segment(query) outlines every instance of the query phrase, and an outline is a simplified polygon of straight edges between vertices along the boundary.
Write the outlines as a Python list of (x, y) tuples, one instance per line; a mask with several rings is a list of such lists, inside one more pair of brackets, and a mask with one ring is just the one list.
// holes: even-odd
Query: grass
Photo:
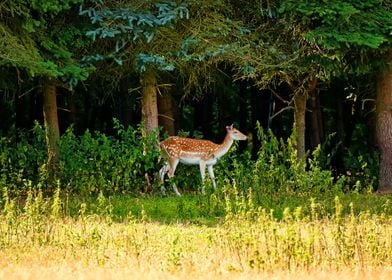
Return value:
[(91, 278), (109, 278), (124, 279), (132, 277), (176, 279), (186, 277), (196, 279), (208, 277), (231, 279), (262, 277), (288, 279), (328, 279), (345, 276), (349, 279), (389, 279), (392, 275), (392, 212), (389, 196), (377, 197), (369, 195), (320, 196), (316, 197), (297, 196), (265, 198), (264, 204), (254, 205), (252, 196), (231, 196), (221, 193), (205, 196), (190, 194), (179, 197), (142, 196), (138, 197), (120, 196), (105, 197), (101, 195), (95, 198), (63, 196), (58, 193), (50, 198), (44, 198), (41, 193), (30, 193), (21, 205), (18, 200), (4, 196), (0, 213), (0, 279)]
[[(175, 196), (145, 195), (141, 196), (121, 195), (116, 194), (108, 197), (106, 202), (112, 206), (111, 215), (115, 221), (121, 222), (130, 215), (134, 216), (137, 219), (141, 219), (143, 215), (147, 215), (150, 221), (168, 224), (180, 222), (181, 223), (188, 223), (201, 225), (214, 226), (218, 224), (226, 214), (227, 206), (224, 193), (215, 193), (211, 195), (198, 195), (194, 193), (186, 193), (180, 197)], [(320, 202), (318, 211), (325, 216), (332, 215), (335, 210), (335, 201), (336, 195), (332, 194), (292, 195), (288, 195), (281, 193), (259, 199), (255, 203), (258, 207), (269, 209), (273, 209), (274, 217), (278, 219), (282, 219), (285, 209), (295, 209), (301, 206), (306, 214), (310, 214), (312, 201)], [(348, 193), (339, 195), (342, 205), (343, 215), (350, 214), (350, 204), (354, 205), (354, 211), (358, 214), (366, 211), (370, 211), (375, 214), (384, 213), (388, 215), (392, 215), (392, 202), (390, 196), (376, 196), (372, 194), (362, 194)], [(71, 216), (76, 216), (80, 209), (80, 205), (84, 203), (88, 206), (87, 213), (92, 214), (97, 213), (98, 203), (97, 197), (89, 196), (73, 196), (71, 197), (63, 197), (63, 201), (67, 201), (67, 214)], [(237, 201), (232, 203), (240, 204), (242, 202)]]
[(78, 263), (71, 266), (67, 265), (66, 266), (42, 267), (35, 266), (29, 267), (12, 267), (0, 271), (0, 278), (3, 279), (121, 279), (214, 279), (265, 279), (310, 280), (317, 279), (321, 280), (334, 279), (353, 279), (357, 280), (376, 279), (390, 279), (392, 273), (386, 269), (367, 271), (353, 271), (349, 270), (339, 271), (326, 271), (298, 272), (292, 273), (284, 271), (273, 273), (247, 272), (243, 273), (231, 272), (218, 274), (211, 272), (206, 272), (200, 273), (193, 271), (187, 271), (175, 273), (168, 272), (164, 272), (158, 269), (153, 269), (148, 271), (141, 269), (135, 269), (135, 267), (126, 268), (113, 268), (91, 267), (80, 266)]

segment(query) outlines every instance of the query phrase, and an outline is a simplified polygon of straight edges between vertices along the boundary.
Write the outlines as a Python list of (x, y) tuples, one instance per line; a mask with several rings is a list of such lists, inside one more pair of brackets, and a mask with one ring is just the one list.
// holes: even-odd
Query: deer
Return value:
[[(221, 144), (216, 144), (211, 141), (202, 139), (195, 139), (176, 136), (172, 136), (159, 143), (160, 148), (163, 154), (167, 159), (167, 161), (159, 171), (159, 175), (161, 180), (161, 191), (165, 194), (165, 188), (163, 184), (166, 173), (170, 179), (173, 177), (177, 167), (180, 162), (187, 165), (199, 165), (202, 184), (202, 193), (205, 193), (204, 187), (205, 171), (206, 167), (207, 167), (214, 191), (216, 190), (216, 185), (213, 167), (221, 157), (225, 155), (228, 152), (235, 140), (246, 140), (247, 136), (242, 133), (231, 125), (226, 127), (227, 134)], [(177, 196), (181, 196), (180, 192), (179, 192), (175, 183), (173, 183), (173, 189)]]

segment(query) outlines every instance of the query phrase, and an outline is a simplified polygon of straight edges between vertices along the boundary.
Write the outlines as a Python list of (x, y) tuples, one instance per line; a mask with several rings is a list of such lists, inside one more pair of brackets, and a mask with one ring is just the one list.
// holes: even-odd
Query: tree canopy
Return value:
[(71, 8), (82, 1), (76, 0), (59, 1), (55, 0), (49, 1), (38, 1), (4, 1), (0, 8), (0, 15), (2, 19), (0, 26), (2, 37), (0, 49), (0, 65), (8, 65), (26, 70), (32, 77), (37, 76), (46, 76), (56, 78), (61, 78), (75, 86), (76, 80), (81, 80), (87, 77), (87, 69), (82, 68), (78, 59), (78, 47), (88, 45), (83, 41), (84, 33), (79, 25), (80, 20), (68, 21), (72, 13)]

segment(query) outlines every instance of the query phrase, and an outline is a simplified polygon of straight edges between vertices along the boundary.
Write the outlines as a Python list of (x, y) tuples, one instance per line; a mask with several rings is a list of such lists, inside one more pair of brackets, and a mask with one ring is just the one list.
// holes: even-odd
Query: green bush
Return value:
[[(371, 173), (367, 167), (367, 157), (360, 158), (361, 167), (366, 175), (362, 178), (346, 176), (335, 177), (325, 164), (325, 156), (322, 148), (318, 148), (304, 161), (297, 161), (294, 135), (286, 140), (276, 138), (271, 132), (266, 135), (260, 127), (258, 135), (261, 145), (257, 159), (252, 159), (249, 151), (236, 153), (236, 144), (218, 163), (215, 168), (218, 190), (214, 197), (221, 199), (234, 190), (239, 193), (245, 195), (252, 189), (254, 199), (259, 202), (276, 194), (306, 194), (335, 193), (355, 189), (359, 191), (367, 190), (366, 186), (373, 184)], [(72, 193), (89, 194), (138, 193), (146, 188), (146, 174), (158, 184), (157, 171), (163, 163), (158, 161), (159, 155), (155, 134), (143, 137), (142, 126), (126, 128), (114, 119), (114, 127), (117, 134), (112, 137), (99, 132), (86, 131), (82, 136), (76, 136), (70, 127), (61, 137), (61, 170), (58, 186)], [(44, 129), (37, 124), (31, 131), (18, 132), (12, 137), (4, 137), (0, 139), (0, 187), (5, 187), (10, 191), (25, 191), (33, 187), (45, 189), (47, 176), (45, 168), (47, 154)], [(182, 192), (199, 190), (201, 183), (198, 167), (183, 167), (179, 166), (174, 179)], [(207, 190), (211, 190), (209, 180), (206, 179)]]
[(0, 182), (1, 186), (6, 186), (12, 192), (20, 190), (30, 186), (33, 181), (36, 184), (41, 184), (45, 179), (44, 168), (47, 156), (45, 141), (45, 134), (42, 128), (37, 122), (31, 131), (16, 131), (12, 137), (2, 137), (0, 140)]
[(114, 120), (115, 127), (117, 131), (117, 137), (111, 137), (99, 132), (92, 133), (88, 131), (80, 137), (76, 137), (71, 129), (67, 130), (61, 140), (62, 170), (62, 181), (70, 191), (86, 193), (97, 193), (102, 192), (106, 193), (121, 192), (136, 192), (142, 190), (145, 184), (145, 174), (156, 168), (156, 164), (159, 154), (155, 140), (155, 135), (150, 135), (147, 137), (142, 137), (142, 127), (134, 128), (130, 126), (126, 129), (116, 120)]
[(265, 134), (260, 127), (258, 136), (262, 143), (256, 160), (251, 160), (249, 153), (245, 153), (240, 156), (232, 155), (223, 159), (217, 170), (217, 176), (219, 181), (219, 185), (225, 186), (226, 191), (234, 189), (245, 195), (252, 189), (253, 194), (255, 201), (261, 201), (266, 197), (270, 197), (277, 194), (284, 194), (288, 196), (295, 194), (303, 194), (338, 193), (342, 191), (346, 183), (346, 177), (342, 176), (336, 181), (331, 170), (321, 168), (318, 159), (320, 155), (320, 148), (316, 149), (306, 162), (297, 160), (293, 134), (286, 142), (282, 139), (278, 140), (272, 133)]
[[(159, 154), (155, 136), (142, 137), (142, 126), (136, 128), (130, 127), (126, 129), (115, 119), (114, 124), (117, 131), (117, 136), (107, 136), (103, 133), (86, 131), (82, 136), (76, 136), (70, 127), (61, 137), (60, 149), (61, 159), (60, 185), (71, 192), (89, 194), (102, 192), (106, 193), (121, 192), (136, 192), (141, 190), (145, 184), (144, 174), (156, 169), (156, 165)], [(33, 186), (44, 188), (47, 179), (45, 168), (47, 153), (45, 143), (45, 134), (42, 127), (37, 124), (31, 132), (20, 132), (13, 138), (2, 137), (0, 144), (0, 165), (1, 185), (11, 191), (25, 191)]]

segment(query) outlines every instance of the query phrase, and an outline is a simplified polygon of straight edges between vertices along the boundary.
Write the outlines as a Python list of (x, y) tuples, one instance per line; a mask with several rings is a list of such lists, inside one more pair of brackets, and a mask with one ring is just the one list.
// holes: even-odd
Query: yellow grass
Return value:
[(144, 215), (140, 221), (131, 216), (121, 222), (114, 222), (110, 215), (87, 214), (83, 205), (78, 216), (71, 219), (39, 199), (34, 202), (27, 201), (24, 210), (19, 210), (10, 202), (6, 203), (0, 215), (0, 279), (194, 279), (388, 279), (392, 279), (392, 218), (386, 213), (372, 214), (368, 211), (355, 214), (353, 210), (348, 216), (341, 216), (338, 200), (336, 206), (336, 214), (319, 218), (315, 207), (309, 215), (303, 215), (300, 208), (293, 211), (285, 210), (282, 220), (276, 220), (271, 212), (261, 209), (235, 214), (229, 212), (221, 223), (212, 227), (189, 224), (174, 223), (168, 224), (152, 222)]
[[(303, 264), (293, 262), (290, 268), (285, 262), (285, 256), (278, 256), (276, 263), (262, 265), (258, 267), (250, 266), (248, 261), (254, 258), (254, 248), (264, 248), (266, 240), (256, 230), (264, 231), (264, 226), (276, 227), (277, 236), (283, 237), (296, 223), (271, 221), (263, 225), (256, 222), (238, 221), (215, 227), (210, 227), (178, 224), (172, 225), (133, 221), (122, 223), (114, 223), (100, 220), (96, 217), (90, 217), (84, 221), (68, 219), (49, 222), (52, 233), (51, 240), (38, 240), (46, 234), (26, 232), (18, 236), (14, 234), (7, 245), (0, 250), (0, 279), (207, 279), (382, 279), (392, 279), (392, 268), (390, 259), (378, 266), (372, 266), (360, 262), (344, 264), (327, 261), (316, 264), (310, 263), (308, 267)], [(332, 233), (332, 224), (326, 221), (321, 221), (318, 229), (326, 231), (321, 235), (326, 245), (331, 245), (329, 250), (333, 250)], [(380, 237), (390, 242), (391, 223), (381, 226)], [(302, 237), (307, 241), (311, 232), (309, 224), (303, 223), (297, 228), (303, 231)], [(284, 242), (278, 245), (275, 254), (284, 254)], [(378, 263), (367, 255), (362, 257), (369, 263)], [(313, 254), (322, 254), (321, 248), (316, 249)], [(358, 224), (358, 233), (364, 233), (363, 228)], [(390, 249), (391, 243), (382, 243)], [(268, 258), (267, 252), (261, 252)], [(48, 235), (48, 227), (44, 231)], [(323, 258), (315, 255), (318, 260)]]
[(0, 268), (0, 279), (20, 280), (35, 279), (47, 280), (60, 279), (70, 279), (74, 280), (79, 279), (91, 280), (108, 279), (175, 279), (184, 279), (188, 280), (193, 279), (267, 279), (271, 280), (275, 279), (300, 280), (314, 279), (321, 280), (342, 280), (346, 279), (365, 280), (387, 280), (392, 279), (392, 268), (387, 268), (370, 269), (363, 271), (344, 270), (338, 271), (321, 270), (317, 271), (276, 271), (267, 273), (263, 272), (248, 271), (244, 272), (220, 271), (191, 271), (184, 269), (172, 272), (167, 271), (163, 271), (158, 268), (144, 268), (132, 264), (126, 267), (108, 267), (86, 266), (80, 263), (60, 263), (56, 265), (43, 265), (37, 262), (13, 265), (9, 265)]

